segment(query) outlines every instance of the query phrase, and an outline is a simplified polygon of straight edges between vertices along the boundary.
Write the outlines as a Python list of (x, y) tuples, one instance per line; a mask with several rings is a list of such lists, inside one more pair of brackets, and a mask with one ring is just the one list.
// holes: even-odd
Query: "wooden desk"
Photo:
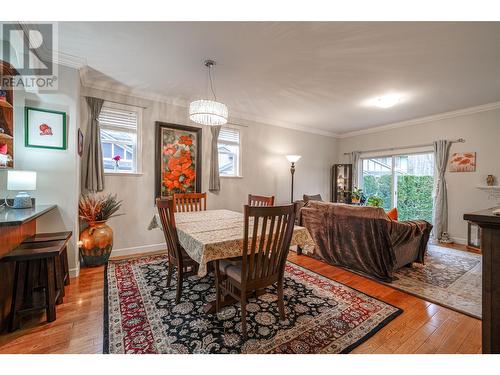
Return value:
[(486, 354), (500, 354), (500, 216), (496, 216), (492, 214), (493, 208), (464, 215), (464, 219), (480, 226), (482, 230), (481, 241), (481, 248), (483, 255), (482, 288), (482, 351)]
[[(26, 209), (22, 209), (0, 208), (0, 258), (6, 255), (19, 245), (26, 238), (36, 233), (36, 219), (42, 215), (56, 208), (56, 205), (35, 205), (34, 207)], [(6, 328), (7, 319), (10, 312), (11, 295), (12, 291), (14, 271), (14, 265), (10, 263), (0, 263), (0, 332)]]

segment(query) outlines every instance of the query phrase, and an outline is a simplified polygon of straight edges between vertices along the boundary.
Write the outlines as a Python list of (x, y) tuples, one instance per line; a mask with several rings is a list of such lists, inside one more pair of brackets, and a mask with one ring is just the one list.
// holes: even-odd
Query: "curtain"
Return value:
[(435, 178), (436, 178), (434, 190), (433, 209), (433, 223), (434, 227), (433, 231), (433, 235), (435, 239), (439, 240), (444, 232), (448, 232), (448, 214), (447, 191), (445, 176), (451, 142), (447, 140), (439, 140), (433, 142), (435, 165)]
[(352, 173), (352, 180), (353, 188), (355, 187), (359, 187), (359, 183), (358, 179), (359, 175), (359, 170), (358, 170), (360, 155), (361, 153), (358, 151), (354, 151), (352, 152), (351, 153)]
[(86, 97), (86, 101), (88, 105), (90, 114), (89, 122), (87, 147), (85, 157), (86, 164), (85, 185), (86, 189), (92, 192), (99, 192), (104, 190), (104, 168), (102, 154), (100, 134), (98, 118), (104, 101), (105, 100), (91, 97)]
[(219, 126), (210, 126), (212, 136), (211, 151), (210, 179), (209, 182), (209, 191), (216, 192), (220, 191), (220, 178), (219, 174), (218, 151), (218, 146), (217, 148), (218, 139), (221, 128), (220, 124)]

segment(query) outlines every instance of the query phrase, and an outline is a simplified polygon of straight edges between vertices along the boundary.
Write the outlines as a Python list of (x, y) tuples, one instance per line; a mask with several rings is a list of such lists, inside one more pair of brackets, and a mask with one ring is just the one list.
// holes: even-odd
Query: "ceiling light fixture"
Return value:
[(226, 124), (228, 120), (228, 109), (226, 105), (218, 101), (215, 92), (212, 80), (211, 69), (216, 63), (214, 60), (206, 60), (204, 64), (208, 69), (208, 75), (211, 91), (214, 99), (202, 99), (191, 102), (189, 108), (189, 118), (194, 122), (199, 124), (213, 126)]
[(401, 102), (403, 98), (401, 95), (397, 94), (388, 94), (383, 96), (382, 96), (371, 99), (368, 103), (372, 106), (374, 106), (385, 109), (388, 108), (392, 107)]

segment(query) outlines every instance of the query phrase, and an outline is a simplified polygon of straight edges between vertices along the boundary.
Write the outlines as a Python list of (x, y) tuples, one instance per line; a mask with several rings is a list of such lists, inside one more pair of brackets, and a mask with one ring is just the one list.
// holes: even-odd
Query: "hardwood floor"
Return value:
[[(353, 353), (481, 353), (481, 321), (386, 286), (369, 279), (305, 256), (290, 253), (289, 257), (290, 261), (310, 269), (324, 276), (331, 278), (403, 309), (404, 313), (391, 322), (368, 340), (355, 349)], [(104, 267), (82, 269), (79, 278), (72, 279), (63, 304), (57, 307), (57, 320), (51, 323), (44, 323), (44, 316), (40, 316), (38, 320), (24, 323), (22, 329), (9, 334), (0, 335), (0, 353), (102, 353), (103, 339), (103, 295)]]

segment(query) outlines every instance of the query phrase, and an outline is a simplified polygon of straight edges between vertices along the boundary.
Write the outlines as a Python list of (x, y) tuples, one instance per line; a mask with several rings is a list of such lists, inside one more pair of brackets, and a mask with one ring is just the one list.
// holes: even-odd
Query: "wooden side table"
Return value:
[(486, 210), (465, 214), (464, 219), (478, 225), (481, 229), (481, 248), (483, 255), (482, 286), (482, 352), (486, 354), (500, 354), (500, 217), (492, 214), (493, 208)]

